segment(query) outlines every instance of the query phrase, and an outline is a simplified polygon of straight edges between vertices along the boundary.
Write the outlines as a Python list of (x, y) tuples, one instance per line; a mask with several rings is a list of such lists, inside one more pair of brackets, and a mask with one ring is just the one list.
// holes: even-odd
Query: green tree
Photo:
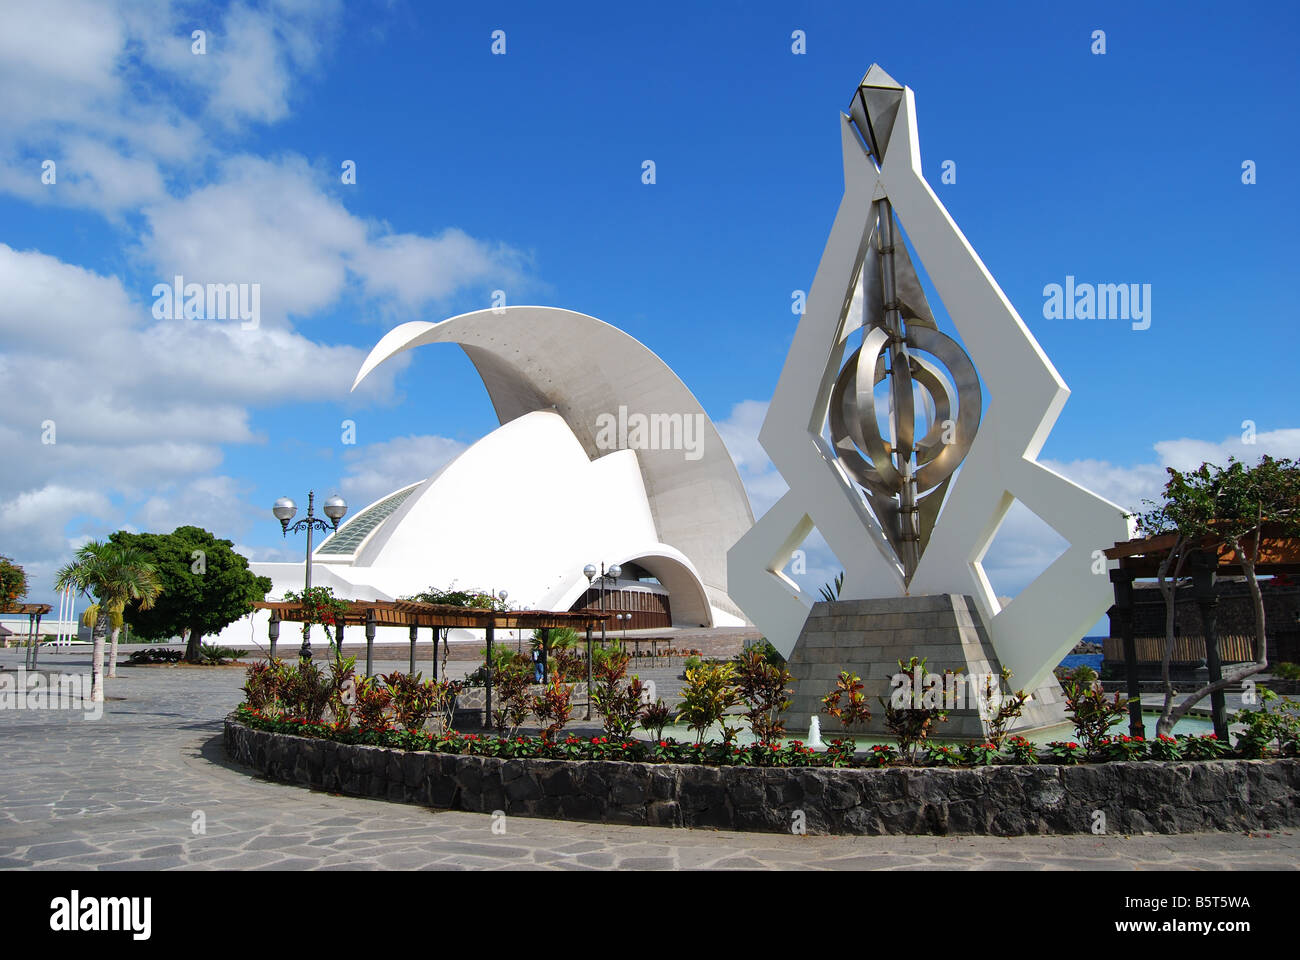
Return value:
[[(1165, 704), (1157, 728), (1158, 734), (1168, 735), (1176, 722), (1202, 698), (1268, 668), (1265, 613), (1262, 595), (1255, 570), (1260, 553), (1262, 535), (1266, 525), (1286, 537), (1300, 536), (1300, 464), (1293, 460), (1265, 456), (1253, 468), (1230, 457), (1226, 467), (1205, 463), (1195, 470), (1183, 472), (1170, 468), (1161, 502), (1146, 501), (1150, 508), (1137, 517), (1139, 529), (1145, 535), (1173, 534), (1175, 539), (1160, 565), (1158, 581), (1166, 603), (1166, 650), (1162, 666), (1165, 685)], [(1169, 669), (1174, 640), (1174, 606), (1176, 585), (1186, 560), (1200, 550), (1215, 556), (1220, 546), (1231, 547), (1247, 579), (1255, 616), (1256, 636), (1256, 661), (1200, 689), (1175, 708)]]
[(92, 540), (79, 550), (74, 561), (60, 570), (56, 579), (56, 589), (62, 590), (70, 586), (95, 600), (83, 613), (82, 622), (91, 627), (94, 644), (92, 654), (92, 701), (103, 701), (103, 664), (105, 635), (110, 629), (114, 651), (124, 619), (125, 608), (129, 602), (146, 609), (156, 601), (162, 590), (155, 568), (147, 554), (132, 545)]
[(26, 575), (24, 569), (7, 557), (0, 556), (0, 610), (6, 609), (10, 604), (18, 603), (26, 595), (28, 587)]
[(231, 541), (217, 538), (209, 531), (195, 526), (182, 526), (167, 534), (117, 532), (110, 537), (111, 541), (139, 549), (149, 557), (164, 588), (163, 597), (150, 607), (134, 604), (126, 613), (135, 635), (146, 641), (165, 640), (188, 631), (186, 662), (199, 663), (202, 637), (218, 631), (251, 611), (255, 602), (263, 600), (272, 585), (270, 578), (256, 576), (250, 571), (247, 559), (235, 552)]

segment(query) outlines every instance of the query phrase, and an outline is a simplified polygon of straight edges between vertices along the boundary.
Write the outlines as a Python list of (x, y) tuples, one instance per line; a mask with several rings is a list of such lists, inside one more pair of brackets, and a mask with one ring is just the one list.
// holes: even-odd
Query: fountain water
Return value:
[(808, 740), (806, 745), (814, 749), (822, 749), (826, 746), (821, 738), (820, 721), (818, 716), (814, 714), (811, 719), (808, 735)]

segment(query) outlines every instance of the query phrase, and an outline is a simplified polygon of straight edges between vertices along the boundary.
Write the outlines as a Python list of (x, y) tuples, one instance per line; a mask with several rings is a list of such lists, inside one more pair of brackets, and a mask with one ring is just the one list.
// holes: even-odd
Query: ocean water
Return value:
[(1103, 654), (1072, 654), (1064, 657), (1060, 663), (1060, 668), (1073, 669), (1079, 666), (1087, 666), (1096, 672), (1100, 674)]

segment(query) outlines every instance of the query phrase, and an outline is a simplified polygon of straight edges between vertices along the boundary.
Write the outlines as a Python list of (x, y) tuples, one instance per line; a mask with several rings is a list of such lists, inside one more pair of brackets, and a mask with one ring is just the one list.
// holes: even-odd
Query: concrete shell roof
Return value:
[(565, 420), (589, 456), (594, 459), (612, 451), (597, 448), (598, 418), (605, 414), (617, 417), (621, 405), (630, 413), (702, 415), (702, 456), (690, 461), (682, 450), (637, 449), (644, 485), (660, 539), (682, 551), (697, 568), (714, 605), (740, 613), (727, 595), (726, 552), (753, 524), (753, 516), (737, 470), (713, 424), (691, 392), (662, 360), (632, 336), (596, 318), (556, 307), (514, 306), (462, 314), (437, 323), (418, 321), (401, 324), (384, 336), (365, 359), (353, 388), (384, 360), (407, 349), (433, 343), (458, 343), (466, 353), (484, 382), (502, 425), (535, 410), (555, 409)]

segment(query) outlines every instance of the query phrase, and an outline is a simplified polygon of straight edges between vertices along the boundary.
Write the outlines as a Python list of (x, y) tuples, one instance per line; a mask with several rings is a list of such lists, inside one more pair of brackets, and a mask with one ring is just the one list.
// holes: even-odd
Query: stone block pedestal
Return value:
[[(949, 594), (930, 596), (820, 602), (813, 606), (787, 663), (793, 678), (792, 707), (783, 715), (789, 737), (804, 738), (812, 716), (820, 715), (823, 736), (842, 732), (836, 720), (823, 713), (822, 698), (833, 690), (841, 670), (855, 673), (862, 679), (872, 714), (871, 722), (851, 733), (869, 736), (887, 736), (880, 697), (889, 700), (900, 659), (906, 662), (913, 656), (926, 658), (926, 672), (934, 674), (960, 669), (960, 676), (999, 674), (1001, 668), (976, 605), (969, 596)], [(1061, 689), (1053, 676), (1034, 692), (1012, 730), (1022, 732), (1067, 722)], [(949, 722), (939, 725), (934, 735), (939, 740), (982, 740), (986, 733), (968, 681), (964, 686), (965, 708), (949, 710)], [(1014, 677), (1001, 688), (1006, 695), (1018, 686)]]

